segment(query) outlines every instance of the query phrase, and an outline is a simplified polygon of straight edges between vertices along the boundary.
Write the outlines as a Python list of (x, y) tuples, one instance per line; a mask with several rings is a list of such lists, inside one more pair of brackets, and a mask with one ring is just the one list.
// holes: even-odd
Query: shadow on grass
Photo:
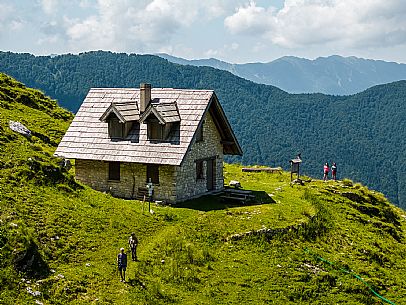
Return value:
[(197, 210), (201, 211), (224, 210), (230, 208), (242, 207), (258, 205), (263, 204), (270, 204), (276, 202), (264, 191), (252, 191), (252, 195), (256, 197), (251, 200), (245, 203), (237, 200), (229, 199), (225, 199), (221, 198), (221, 194), (217, 195), (208, 195), (204, 196), (194, 199), (182, 202), (175, 205), (172, 207), (179, 208), (185, 208)]

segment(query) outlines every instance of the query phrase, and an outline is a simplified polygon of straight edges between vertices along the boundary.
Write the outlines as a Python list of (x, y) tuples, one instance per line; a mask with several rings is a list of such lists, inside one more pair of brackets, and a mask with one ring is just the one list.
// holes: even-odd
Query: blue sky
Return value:
[(214, 57), (226, 61), (235, 63), (256, 62), (267, 62), (286, 55), (313, 58), (332, 55), (353, 56), (406, 63), (406, 6), (403, 0), (259, 0), (83, 0), (20, 0), (10, 1), (0, 0), (0, 51), (27, 52), (40, 55), (70, 53), (77, 53), (92, 50), (108, 50), (116, 52), (137, 53), (165, 53), (190, 59)]

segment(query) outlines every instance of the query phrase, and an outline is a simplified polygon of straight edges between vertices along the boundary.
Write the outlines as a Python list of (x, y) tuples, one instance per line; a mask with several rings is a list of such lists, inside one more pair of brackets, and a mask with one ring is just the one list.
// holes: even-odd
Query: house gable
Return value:
[(243, 153), (241, 148), (226, 116), (224, 111), (215, 94), (213, 94), (212, 98), (209, 105), (208, 110), (213, 119), (213, 121), (216, 126), (219, 133), (221, 137), (221, 142), (223, 145), (223, 153), (226, 155), (242, 155)]
[(221, 136), (212, 116), (208, 110), (202, 121), (203, 137), (203, 141), (192, 141), (190, 148), (177, 172), (176, 178), (177, 200), (180, 201), (190, 198), (199, 196), (213, 190), (222, 190), (224, 181), (223, 172), (223, 163), (224, 157), (223, 150), (223, 146), (221, 142)]
[(220, 142), (222, 145), (222, 153), (225, 155), (242, 155), (242, 150), (228, 121), (223, 109), (222, 108), (214, 91), (209, 102), (202, 116), (202, 118), (199, 122), (194, 135), (193, 140), (190, 144), (191, 145), (196, 142), (204, 141), (205, 136), (210, 138), (210, 135), (206, 136), (204, 130), (205, 118), (209, 115), (214, 124), (216, 129), (220, 136)]

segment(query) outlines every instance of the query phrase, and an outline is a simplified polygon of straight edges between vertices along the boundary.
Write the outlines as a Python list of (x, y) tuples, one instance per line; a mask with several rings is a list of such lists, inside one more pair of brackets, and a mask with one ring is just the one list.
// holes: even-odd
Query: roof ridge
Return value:
[[(181, 91), (200, 92), (214, 92), (214, 89), (199, 89), (181, 88), (151, 88), (151, 90), (160, 91), (166, 90), (169, 91), (177, 91), (177, 92)], [(140, 90), (139, 88), (135, 88), (129, 87), (131, 88), (125, 87), (120, 88), (114, 87), (92, 87), (88, 90), (104, 90), (119, 91), (123, 90), (128, 91), (134, 91), (138, 92)]]

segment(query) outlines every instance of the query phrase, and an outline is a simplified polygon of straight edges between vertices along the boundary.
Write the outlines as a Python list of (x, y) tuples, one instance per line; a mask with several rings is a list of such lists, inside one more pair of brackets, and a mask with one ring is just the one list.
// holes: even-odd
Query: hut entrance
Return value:
[(215, 160), (213, 159), (208, 159), (207, 162), (207, 190), (210, 191), (214, 189), (215, 187)]

